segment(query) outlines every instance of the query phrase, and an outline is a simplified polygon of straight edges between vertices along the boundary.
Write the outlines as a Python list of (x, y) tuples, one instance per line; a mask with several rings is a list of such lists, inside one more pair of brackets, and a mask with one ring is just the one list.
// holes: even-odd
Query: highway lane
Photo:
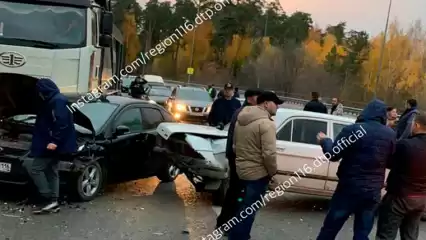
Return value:
[[(110, 186), (105, 194), (88, 203), (75, 203), (63, 205), (60, 213), (52, 215), (33, 216), (28, 206), (17, 206), (15, 201), (7, 200), (0, 201), (0, 239), (9, 240), (81, 240), (85, 239), (96, 240), (200, 240), (213, 232), (217, 215), (221, 208), (212, 206), (209, 194), (196, 193), (193, 187), (182, 174), (174, 183), (160, 184), (158, 178), (149, 178)], [(310, 240), (316, 238), (326, 213), (329, 199), (325, 198), (286, 193), (282, 196), (271, 200), (265, 208), (261, 209), (256, 219), (252, 233), (252, 239), (275, 240), (279, 239), (294, 240)], [(341, 240), (352, 239), (353, 229), (353, 218), (350, 218), (336, 239)], [(426, 240), (426, 223), (421, 223), (419, 240)], [(2, 189), (1, 196), (13, 194)], [(374, 240), (375, 228), (369, 237)], [(219, 239), (211, 237), (207, 240)]]

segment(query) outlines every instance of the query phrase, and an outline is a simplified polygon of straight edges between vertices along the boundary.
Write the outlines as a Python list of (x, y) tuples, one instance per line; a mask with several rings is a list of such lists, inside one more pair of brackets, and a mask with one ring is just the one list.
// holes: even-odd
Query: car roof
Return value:
[[(108, 95), (107, 97), (106, 95), (106, 100), (110, 103), (121, 105), (125, 105), (133, 103), (139, 103), (146, 104), (155, 105), (154, 103), (148, 100), (145, 100), (133, 98), (129, 96), (128, 96), (127, 96)], [(86, 94), (74, 93), (64, 93), (63, 95), (67, 97), (69, 101), (73, 102), (77, 102), (79, 100), (83, 99), (83, 97), (87, 97), (90, 93)], [(99, 98), (98, 98), (101, 103), (103, 101)]]
[(186, 90), (201, 91), (205, 91), (205, 89), (199, 87), (195, 87), (181, 86), (183, 87), (178, 87), (178, 89), (183, 90), (181, 89)]
[(295, 109), (283, 108), (279, 108), (277, 111), (275, 118), (276, 123), (278, 126), (280, 125), (290, 117), (307, 117), (325, 120), (331, 120), (345, 122), (349, 123), (353, 123), (355, 122), (355, 118), (347, 117), (343, 116), (339, 116), (328, 114), (314, 112), (306, 111)]

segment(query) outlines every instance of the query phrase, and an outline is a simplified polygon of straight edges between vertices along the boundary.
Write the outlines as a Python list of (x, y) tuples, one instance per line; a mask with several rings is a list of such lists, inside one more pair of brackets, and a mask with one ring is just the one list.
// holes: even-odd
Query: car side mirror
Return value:
[(113, 13), (108, 11), (103, 11), (101, 15), (100, 34), (103, 35), (112, 35), (113, 33), (113, 23), (114, 25), (113, 17)]
[(111, 35), (100, 35), (99, 38), (99, 46), (102, 47), (111, 47), (112, 45), (112, 39)]
[(129, 127), (122, 125), (120, 125), (116, 127), (114, 135), (116, 136), (120, 136), (126, 134), (126, 133), (130, 132), (130, 128)]

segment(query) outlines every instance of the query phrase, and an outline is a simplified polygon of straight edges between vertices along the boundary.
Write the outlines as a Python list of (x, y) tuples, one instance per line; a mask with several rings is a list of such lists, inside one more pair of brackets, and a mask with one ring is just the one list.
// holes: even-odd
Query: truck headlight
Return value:
[(186, 105), (182, 104), (176, 104), (175, 109), (178, 111), (182, 111), (180, 112), (185, 111), (186, 111)]

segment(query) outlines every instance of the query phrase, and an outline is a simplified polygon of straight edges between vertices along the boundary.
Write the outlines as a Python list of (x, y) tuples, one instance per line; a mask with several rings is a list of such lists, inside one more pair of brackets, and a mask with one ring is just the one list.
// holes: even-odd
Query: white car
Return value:
[[(318, 132), (323, 132), (333, 139), (346, 126), (354, 123), (355, 119), (347, 117), (303, 111), (292, 109), (280, 108), (274, 118), (277, 128), (277, 162), (278, 172), (276, 176), (278, 183), (291, 182), (291, 186), (285, 189), (285, 191), (312, 195), (331, 196), (336, 188), (338, 180), (336, 173), (340, 162), (332, 162), (326, 161), (320, 165), (316, 160), (323, 155), (322, 148), (317, 144), (316, 136)], [(182, 167), (182, 161), (186, 161), (183, 171), (199, 176), (203, 183), (210, 187), (206, 190), (215, 192), (215, 199), (221, 199), (227, 184), (226, 179), (228, 175), (228, 167), (225, 156), (227, 127), (223, 132), (212, 127), (191, 125), (187, 124), (181, 125), (174, 123), (161, 123), (157, 130), (163, 136), (173, 136), (177, 139), (184, 140), (186, 146), (190, 146), (195, 155), (181, 154), (176, 165)], [(203, 191), (207, 189), (200, 188), (196, 190)], [(211, 169), (215, 169), (213, 174)]]

